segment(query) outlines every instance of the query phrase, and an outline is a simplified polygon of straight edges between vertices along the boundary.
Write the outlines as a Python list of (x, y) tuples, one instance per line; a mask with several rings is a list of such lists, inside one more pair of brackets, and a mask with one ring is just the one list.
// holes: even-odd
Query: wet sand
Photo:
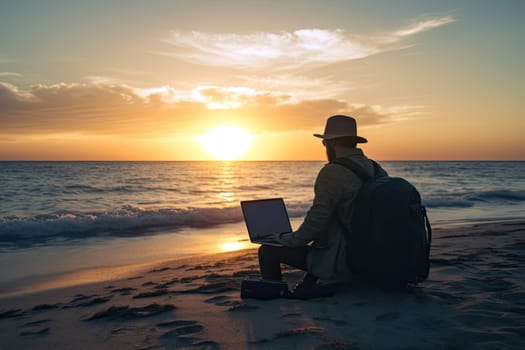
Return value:
[[(2, 349), (179, 349), (408, 349), (523, 349), (525, 345), (525, 220), (494, 223), (443, 226), (434, 230), (430, 279), (418, 287), (404, 292), (388, 292), (360, 285), (350, 286), (333, 297), (305, 301), (281, 299), (266, 301), (239, 298), (242, 278), (258, 275), (257, 253), (255, 249), (160, 262), (124, 278), (29, 294), (0, 298), (0, 333)], [(291, 287), (303, 274), (297, 271), (286, 268), (285, 277)]]

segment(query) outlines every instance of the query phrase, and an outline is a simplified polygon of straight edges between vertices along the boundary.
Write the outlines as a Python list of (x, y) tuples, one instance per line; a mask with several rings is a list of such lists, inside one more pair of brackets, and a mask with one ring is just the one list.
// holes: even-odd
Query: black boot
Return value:
[(335, 293), (335, 287), (328, 285), (322, 285), (318, 284), (318, 278), (313, 275), (309, 273), (306, 273), (302, 281), (298, 283), (290, 293), (289, 298), (294, 299), (300, 299), (304, 300), (312, 298), (325, 297), (332, 297)]

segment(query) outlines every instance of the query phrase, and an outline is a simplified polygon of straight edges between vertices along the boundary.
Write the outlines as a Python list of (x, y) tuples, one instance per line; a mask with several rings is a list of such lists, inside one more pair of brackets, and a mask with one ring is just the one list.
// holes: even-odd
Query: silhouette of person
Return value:
[[(349, 158), (367, 171), (370, 175), (374, 174), (374, 164), (356, 144), (368, 142), (365, 138), (357, 135), (356, 121), (352, 117), (341, 115), (328, 117), (323, 134), (314, 134), (315, 137), (321, 138), (329, 162), (319, 171), (314, 188), (315, 196), (301, 226), (294, 232), (282, 234), (279, 240), (283, 247), (261, 245), (258, 254), (261, 275), (263, 279), (282, 280), (281, 263), (306, 271), (304, 278), (292, 291), (290, 297), (301, 299), (316, 297), (330, 296), (334, 294), (338, 286), (347, 281), (350, 275), (346, 257), (346, 244), (342, 228), (336, 219), (336, 215), (345, 220), (349, 220), (347, 213), (362, 184), (362, 180), (349, 169), (330, 162), (339, 157)], [(380, 175), (386, 175), (385, 171), (379, 167)]]

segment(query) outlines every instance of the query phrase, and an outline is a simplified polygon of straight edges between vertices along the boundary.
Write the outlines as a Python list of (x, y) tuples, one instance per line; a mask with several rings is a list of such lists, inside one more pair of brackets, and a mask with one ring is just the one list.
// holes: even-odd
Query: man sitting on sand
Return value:
[[(348, 280), (350, 274), (346, 257), (346, 244), (343, 234), (343, 229), (336, 219), (336, 215), (343, 220), (350, 221), (347, 213), (361, 186), (362, 180), (350, 170), (340, 165), (328, 163), (320, 170), (315, 183), (315, 195), (312, 206), (307, 213), (303, 222), (297, 231), (281, 235), (280, 240), (283, 247), (263, 245), (259, 248), (259, 261), (262, 278), (272, 280), (282, 280), (281, 263), (306, 271), (304, 279), (294, 289), (290, 296), (294, 298), (303, 299), (333, 295), (337, 286)], [(327, 158), (330, 162), (339, 157), (351, 158), (371, 175), (375, 172), (373, 162), (365, 156), (362, 150), (355, 146), (359, 143), (367, 143), (366, 139), (357, 135), (356, 122), (354, 118), (342, 115), (335, 115), (327, 119), (324, 133), (313, 135), (320, 138), (326, 149)], [(385, 170), (379, 169), (382, 173), (386, 174)]]

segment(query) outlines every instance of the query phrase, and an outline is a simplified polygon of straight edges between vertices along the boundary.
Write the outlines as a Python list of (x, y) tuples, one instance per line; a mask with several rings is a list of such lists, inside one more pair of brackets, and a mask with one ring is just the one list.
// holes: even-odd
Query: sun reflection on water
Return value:
[(234, 165), (230, 162), (224, 162), (220, 164), (219, 175), (218, 192), (216, 196), (222, 201), (228, 203), (232, 202), (237, 201), (236, 194), (233, 190), (237, 183), (235, 176), (235, 172)]

